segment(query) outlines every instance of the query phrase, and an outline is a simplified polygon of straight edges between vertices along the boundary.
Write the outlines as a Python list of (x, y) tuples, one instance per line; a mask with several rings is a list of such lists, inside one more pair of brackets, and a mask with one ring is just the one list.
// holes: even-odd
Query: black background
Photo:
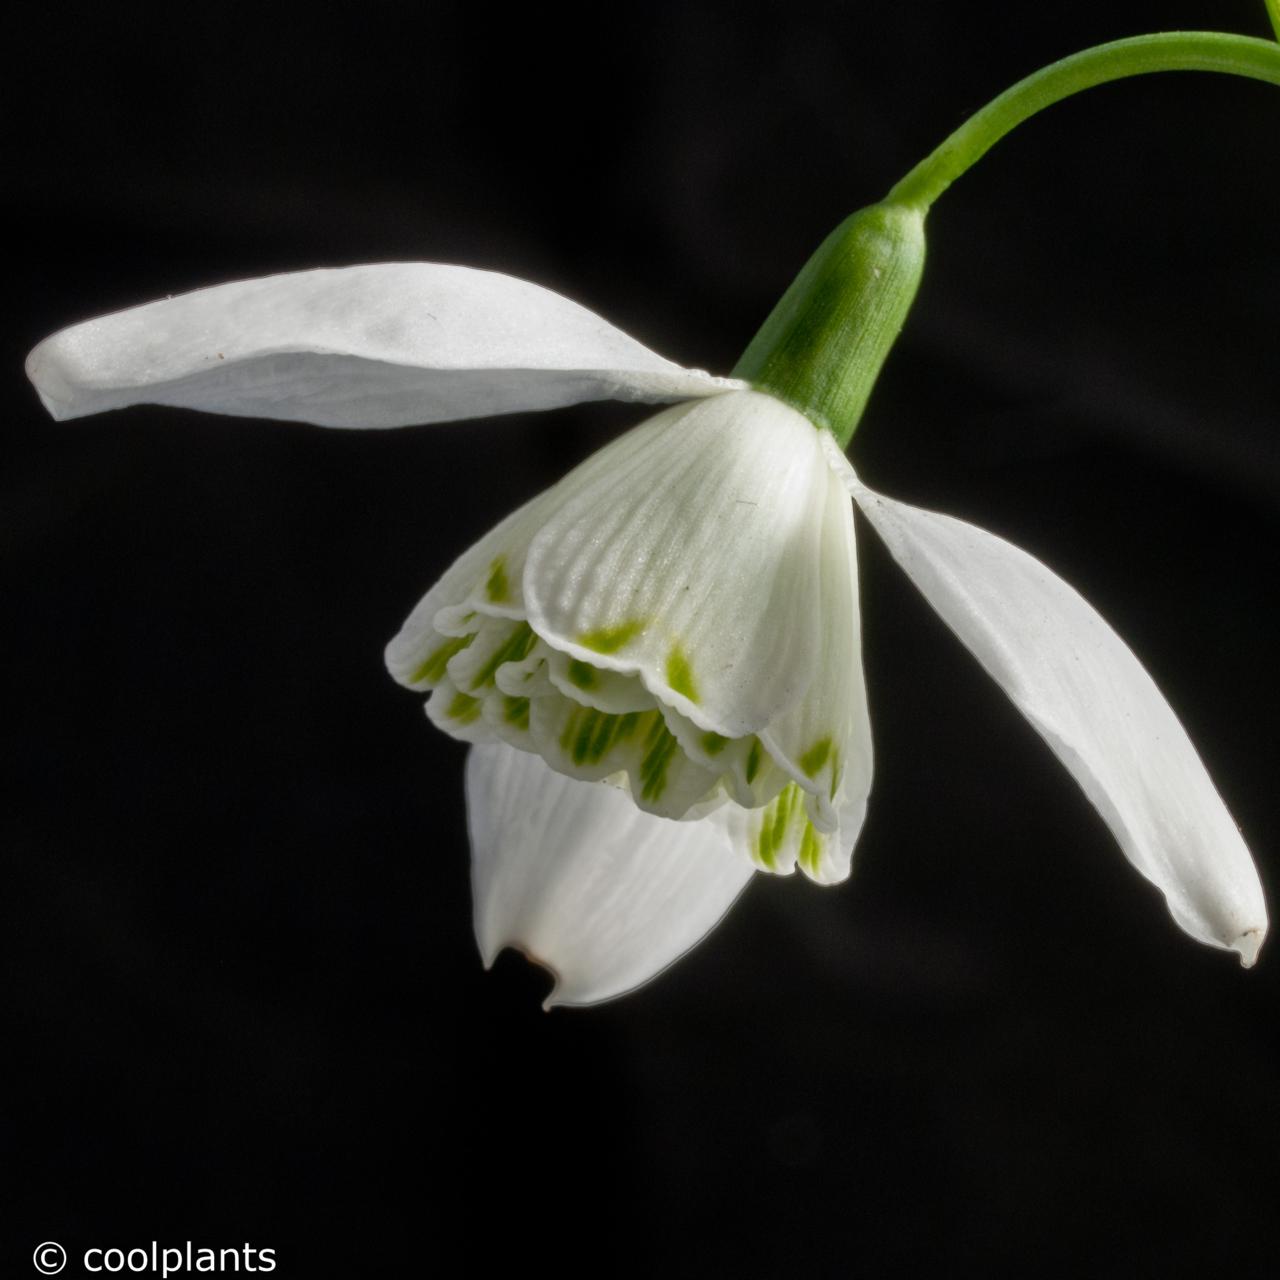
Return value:
[[(711, 939), (658, 983), (598, 1010), (540, 1012), (546, 979), (511, 954), (485, 975), (470, 935), (461, 747), (436, 734), (381, 668), (381, 648), (420, 593), (484, 529), (643, 412), (615, 404), (370, 436), (145, 408), (54, 427), (19, 374), (26, 349), (64, 323), (203, 284), (286, 269), (394, 259), (455, 261), (534, 279), (584, 303), (674, 360), (724, 372), (821, 235), (884, 191), (965, 115), (1023, 74), (1081, 46), (1145, 30), (1212, 26), (1267, 35), (1255, 0), (1119, 0), (1085, 5), (651, 3), (618, 11), (428, 3), (300, 8), (227, 3), (166, 12), (50, 5), (12, 25), (3, 119), (8, 214), (0, 576), (4, 607), (4, 1055), (5, 1275), (27, 1275), (41, 1239), (85, 1248), (184, 1243), (276, 1248), (279, 1276), (488, 1273), (811, 1276), (1069, 1272), (1097, 1276), (1271, 1275), (1280, 1250), (1280, 959), (1266, 950), (1254, 973), (1182, 936), (1054, 760), (866, 535), (862, 599), (878, 776), (851, 883), (835, 890), (760, 878)], [(1182, 75), (1112, 85), (1057, 108), (1003, 143), (935, 208), (924, 288), (853, 445), (854, 464), (881, 490), (974, 520), (1042, 556), (1098, 606), (1147, 663), (1188, 726), (1273, 890), (1280, 876), (1276, 548), (1280, 383), (1280, 91), (1251, 83)]]

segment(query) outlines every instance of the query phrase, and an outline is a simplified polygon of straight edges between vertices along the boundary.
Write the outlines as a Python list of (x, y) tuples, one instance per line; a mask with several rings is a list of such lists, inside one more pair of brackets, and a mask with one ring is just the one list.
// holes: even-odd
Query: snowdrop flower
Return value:
[(518, 510), (455, 562), (421, 600), (386, 651), (391, 674), (426, 697), (431, 721), (472, 746), (466, 771), (477, 939), (487, 962), (505, 945), (519, 946), (554, 972), (552, 1003), (593, 1003), (635, 988), (678, 958), (714, 926), (754, 874), (795, 870), (825, 885), (847, 877), (872, 778), (871, 741), (861, 662), (853, 503), (906, 573), (1076, 779), (1138, 871), (1160, 889), (1176, 922), (1194, 938), (1255, 961), (1268, 921), (1252, 859), (1179, 721), (1137, 659), (1086, 602), (1035, 558), (965, 522), (900, 503), (862, 485), (843, 453), (915, 294), (924, 264), (924, 216), (935, 199), (1009, 130), (1049, 104), (1107, 80), (1172, 68), (1223, 71), (1280, 84), (1280, 49), (1271, 41), (1184, 31), (1111, 42), (1046, 67), (992, 100), (874, 205), (848, 218), (813, 255), (726, 380), (672, 364), (576, 304), (530, 283), (453, 265), (387, 264), (284, 275), (210, 288), (74, 326), (39, 344), (26, 368), (48, 410), (60, 420), (143, 402), (341, 427), (393, 427), (553, 407), (603, 398), (670, 404)]
[[(852, 497), (911, 579), (1045, 739), (1097, 807), (1133, 865), (1163, 891), (1175, 920), (1192, 936), (1254, 961), (1267, 921), (1250, 855), (1173, 712), (1125, 645), (1073, 590), (1030, 556), (973, 526), (874, 494), (859, 481), (832, 434), (771, 393), (673, 365), (574, 303), (529, 283), (452, 265), (389, 264), (283, 275), (206, 289), (70, 327), (35, 348), (26, 367), (48, 410), (60, 420), (143, 402), (344, 427), (391, 427), (609, 398), (678, 402), (609, 444), (464, 552), (420, 601), (386, 651), (391, 674), (426, 697), (432, 723), (474, 747), (466, 767), (477, 937), (486, 959), (514, 944), (555, 973), (554, 1003), (589, 1003), (631, 990), (681, 955), (715, 925), (754, 873), (801, 872), (824, 885), (846, 877), (872, 779), (871, 740), (861, 663)], [(881, 327), (896, 334), (903, 304)], [(849, 361), (879, 365), (864, 349)]]

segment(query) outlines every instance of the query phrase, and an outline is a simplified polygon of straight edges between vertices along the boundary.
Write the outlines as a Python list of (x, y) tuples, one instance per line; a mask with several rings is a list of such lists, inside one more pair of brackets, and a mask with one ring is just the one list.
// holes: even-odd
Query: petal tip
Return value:
[(1231, 945), (1232, 949), (1236, 951), (1240, 958), (1241, 966), (1246, 969), (1254, 967), (1260, 949), (1265, 938), (1266, 931), (1265, 927), (1256, 927), (1247, 930), (1234, 940)]
[(59, 365), (54, 344), (57, 335), (53, 338), (45, 339), (28, 354), (24, 364), (24, 372), (36, 391), (43, 406), (55, 421), (63, 421), (77, 415), (74, 406), (66, 397), (66, 378), (59, 376)]

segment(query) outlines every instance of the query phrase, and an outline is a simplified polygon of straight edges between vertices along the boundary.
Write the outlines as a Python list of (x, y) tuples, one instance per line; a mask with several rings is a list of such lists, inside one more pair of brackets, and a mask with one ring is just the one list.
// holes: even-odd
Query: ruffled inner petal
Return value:
[[(852, 508), (839, 468), (828, 467), (823, 496), (825, 505), (817, 611), (820, 651), (815, 678), (806, 694), (761, 733), (761, 739), (787, 776), (803, 791), (807, 818), (815, 832), (832, 838), (821, 842), (820, 857), (797, 859), (801, 868), (815, 879), (830, 883), (847, 877), (853, 848), (860, 830), (872, 779), (872, 741), (862, 664), (856, 549)], [(839, 450), (828, 436), (823, 449)], [(819, 848), (810, 837), (806, 852)]]
[(822, 832), (810, 821), (806, 805), (806, 792), (797, 784), (789, 781), (771, 802), (762, 808), (744, 809), (737, 806), (727, 806), (717, 816), (723, 821), (733, 846), (761, 869), (776, 874), (791, 874), (798, 867), (811, 879), (825, 884), (843, 876), (831, 876), (826, 869), (839, 862), (838, 834)]
[[(446, 571), (417, 604), (385, 651), (385, 661), (391, 675), (400, 683), (412, 689), (430, 689), (439, 675), (432, 676), (447, 641), (466, 640), (477, 632), (483, 617), (502, 617), (523, 622), (520, 592), (520, 582), (526, 550), (544, 515), (550, 493), (542, 493), (518, 509), (466, 551)], [(443, 657), (447, 663), (457, 648)]]
[(533, 629), (553, 647), (589, 665), (637, 677), (656, 698), (704, 729), (734, 739), (756, 733), (804, 694), (814, 677), (819, 646), (818, 625), (796, 625), (796, 619), (814, 619), (828, 471), (814, 427), (805, 418), (768, 395), (743, 391), (669, 409), (588, 459), (557, 486), (555, 503), (528, 550), (523, 595)]
[[(855, 552), (850, 502), (815, 427), (770, 397), (742, 393), (714, 406), (680, 406), (620, 438), (465, 554), (418, 607), (390, 650), (398, 677), (418, 689), (436, 688), (429, 710), (434, 724), (469, 741), (482, 734), (541, 756), (564, 776), (624, 786), (638, 807), (657, 816), (691, 820), (720, 809), (739, 810), (732, 841), (757, 866), (780, 873), (800, 868), (823, 883), (846, 876), (870, 781), (870, 742), (860, 661)], [(562, 598), (574, 617), (559, 629), (546, 629), (547, 601)]]
[(717, 774), (694, 763), (683, 751), (667, 727), (659, 710), (613, 715), (586, 707), (562, 697), (535, 699), (532, 704), (531, 732), (539, 754), (558, 772), (590, 782), (624, 774), (633, 800), (640, 809), (663, 817), (685, 818), (696, 805), (703, 811), (718, 794)]
[(655, 710), (659, 704), (638, 678), (601, 668), (553, 649), (544, 644), (542, 648), (548, 682), (564, 696), (583, 706), (613, 714)]

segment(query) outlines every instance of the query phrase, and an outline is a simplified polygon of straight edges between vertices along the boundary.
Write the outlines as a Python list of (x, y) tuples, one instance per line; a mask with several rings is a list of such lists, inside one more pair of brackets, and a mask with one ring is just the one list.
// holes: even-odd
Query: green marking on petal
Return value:
[(831, 765), (831, 779), (829, 793), (829, 798), (834, 802), (836, 794), (842, 774), (838, 749), (832, 752)]
[(616, 740), (618, 718), (597, 713), (596, 717), (597, 723), (588, 748), (590, 757), (594, 763), (598, 763)]
[(571, 754), (572, 746), (578, 730), (578, 723), (583, 713), (581, 709), (575, 708), (564, 724), (559, 742), (560, 749), (567, 754)]
[(606, 714), (591, 708), (577, 707), (569, 717), (561, 734), (560, 747), (577, 765), (598, 764), (613, 747), (633, 735), (641, 719), (639, 712), (620, 715)]
[(745, 779), (748, 785), (752, 783), (757, 775), (762, 764), (763, 750), (760, 742), (757, 737), (752, 743), (745, 768)]
[(567, 672), (569, 680), (577, 687), (584, 690), (588, 690), (594, 687), (598, 682), (598, 672), (587, 663), (572, 658), (568, 665)]
[(522, 730), (529, 730), (530, 700), (524, 697), (508, 697), (503, 698), (503, 717), (506, 722)]
[(560, 737), (559, 746), (562, 751), (569, 754), (577, 731), (577, 723), (582, 713), (582, 709), (575, 709), (566, 721)]
[(800, 755), (799, 762), (801, 770), (809, 777), (814, 777), (822, 768), (832, 754), (833, 746), (833, 739), (828, 736), (817, 741)]
[(818, 874), (824, 843), (823, 839), (808, 820), (806, 819), (798, 857), (801, 866), (814, 875)]
[(667, 683), (672, 690), (696, 704), (700, 701), (690, 661), (680, 646), (677, 644), (672, 647), (667, 658), (666, 671)]
[(700, 745), (703, 751), (707, 756), (712, 757), (719, 755), (728, 744), (729, 739), (719, 734), (712, 732), (708, 732), (703, 734), (700, 740)]
[(797, 814), (803, 813), (800, 789), (794, 782), (789, 782), (765, 808), (760, 818), (760, 833), (755, 838), (755, 855), (760, 864), (772, 871), (777, 866), (778, 855), (787, 843), (787, 829)]
[(461, 692), (457, 692), (446, 710), (446, 716), (462, 725), (470, 724), (480, 716), (482, 708), (482, 701)]
[(522, 661), (528, 654), (536, 642), (536, 637), (528, 623), (521, 623), (494, 653), (473, 679), (470, 688), (475, 691), (493, 683), (497, 670), (506, 663)]
[(667, 728), (657, 713), (650, 713), (655, 715), (656, 721), (646, 739), (646, 751), (640, 766), (641, 794), (642, 798), (651, 802), (658, 801), (666, 787), (667, 777), (671, 763), (679, 749), (677, 741)]
[(473, 638), (473, 634), (450, 639), (433, 651), (411, 675), (409, 683), (416, 684), (423, 682), (437, 683), (444, 677), (447, 665), (451, 658), (469, 646)]
[(640, 619), (634, 619), (617, 626), (607, 627), (580, 633), (575, 640), (581, 646), (603, 654), (613, 654), (625, 647), (645, 629), (646, 623)]
[(593, 763), (598, 762), (607, 746), (608, 726), (604, 719), (591, 710), (579, 716), (577, 730), (571, 750), (573, 761), (580, 765), (589, 760)]
[(787, 786), (779, 796), (776, 802), (771, 839), (775, 852), (784, 845), (787, 831), (799, 793), (798, 787), (793, 783)]
[(506, 565), (505, 556), (498, 556), (491, 563), (485, 586), (485, 592), (489, 601), (493, 603), (502, 603), (508, 598), (510, 587), (506, 572)]
[(615, 741), (624, 741), (633, 736), (642, 719), (642, 713), (630, 712), (617, 717), (617, 726), (615, 732)]

